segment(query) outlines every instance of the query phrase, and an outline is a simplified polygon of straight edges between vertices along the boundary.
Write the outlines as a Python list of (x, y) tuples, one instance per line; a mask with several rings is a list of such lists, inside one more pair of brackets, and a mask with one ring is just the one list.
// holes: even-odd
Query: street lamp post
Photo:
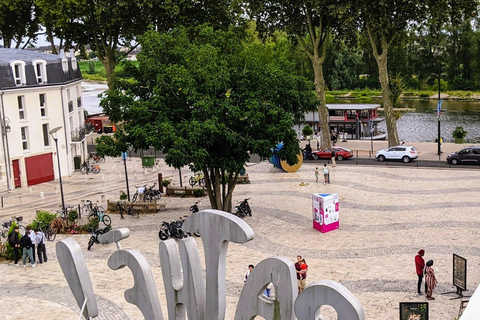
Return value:
[(125, 171), (126, 183), (127, 193), (128, 201), (130, 202), (129, 184), (128, 181), (127, 164), (126, 165), (127, 157), (127, 152), (122, 152), (122, 157), (124, 164)]
[(9, 124), (10, 123), (10, 119), (8, 117), (4, 117), (1, 122), (1, 128), (2, 136), (5, 140), (4, 139), (4, 143), (2, 143), (4, 152), (5, 162), (7, 181), (7, 189), (10, 190), (12, 189), (11, 182), (11, 175), (10, 158), (10, 154), (8, 142), (8, 138), (7, 133), (11, 132), (11, 128)]
[(441, 121), (440, 117), (441, 113), (441, 107), (442, 103), (441, 96), (441, 74), (439, 71), (438, 76), (438, 102), (437, 107), (438, 127), (438, 134), (437, 139), (438, 145), (437, 145), (439, 160), (441, 160)]
[(65, 206), (63, 188), (62, 178), (61, 171), (60, 158), (58, 148), (58, 143), (57, 132), (63, 127), (59, 126), (49, 131), (50, 136), (54, 139), (56, 147), (57, 158), (58, 164), (58, 170), (60, 186), (61, 197), (62, 205), (62, 214), (65, 214)]

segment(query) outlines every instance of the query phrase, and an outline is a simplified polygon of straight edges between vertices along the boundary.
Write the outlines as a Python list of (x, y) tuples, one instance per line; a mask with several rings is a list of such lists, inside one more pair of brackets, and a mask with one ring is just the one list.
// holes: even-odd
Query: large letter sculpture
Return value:
[[(182, 227), (186, 232), (201, 232), (205, 254), (206, 276), (205, 281), (197, 246), (193, 237), (180, 240), (178, 245), (171, 239), (160, 243), (159, 248), (160, 258), (167, 302), (169, 320), (183, 320), (187, 318), (193, 320), (221, 320), (225, 319), (226, 305), (225, 274), (228, 242), (244, 243), (253, 239), (254, 235), (253, 231), (247, 223), (232, 214), (216, 210), (205, 210), (189, 216)], [(322, 319), (319, 309), (323, 305), (330, 305), (336, 309), (339, 320), (364, 320), (365, 316), (363, 308), (354, 295), (340, 284), (333, 281), (322, 281), (311, 284), (297, 297), (296, 272), (293, 263), (285, 257), (274, 257), (261, 261), (251, 273), (246, 282), (240, 296), (234, 320), (250, 320), (259, 315), (268, 320), (294, 320), (296, 315), (299, 320), (307, 320)], [(99, 236), (99, 242), (104, 243), (116, 242), (118, 250), (113, 253), (108, 261), (108, 266), (114, 270), (128, 266), (134, 277), (134, 287), (125, 291), (125, 300), (138, 306), (146, 320), (162, 320), (163, 316), (151, 269), (143, 255), (137, 251), (130, 249), (122, 250), (119, 241), (129, 236), (129, 229), (118, 229)], [(72, 237), (57, 243), (57, 254), (60, 265), (80, 309), (87, 300), (83, 314), (86, 319), (98, 316), (98, 311), (92, 285), (80, 247)], [(275, 298), (263, 297), (263, 291), (269, 283), (274, 284)]]
[[(247, 320), (252, 319), (256, 316), (259, 315), (266, 319), (276, 319), (295, 320), (293, 309), (293, 302), (297, 296), (297, 286), (296, 271), (292, 261), (282, 257), (275, 257), (266, 259), (257, 264), (247, 279), (240, 296), (235, 315), (235, 320)], [(276, 293), (274, 301), (263, 296), (263, 292), (269, 283), (273, 284)]]
[[(229, 242), (240, 243), (244, 243), (253, 239), (254, 233), (250, 226), (240, 218), (229, 213), (217, 210), (210, 209), (195, 213), (188, 218), (183, 225), (183, 229), (188, 232), (200, 232), (202, 238), (205, 255), (206, 279), (206, 319), (213, 320), (221, 320), (225, 319), (226, 301), (225, 279), (226, 259), (226, 255)], [(161, 262), (162, 266), (170, 263), (162, 258), (173, 257), (173, 253), (169, 255), (161, 255)], [(200, 268), (200, 265), (195, 266)]]
[(86, 319), (93, 318), (98, 316), (98, 307), (89, 273), (80, 247), (76, 241), (72, 238), (68, 238), (57, 243), (56, 248), (57, 257), (63, 273), (80, 309), (82, 309), (86, 299), (86, 303), (83, 314)]
[(322, 280), (309, 285), (298, 297), (295, 303), (295, 311), (296, 315), (299, 320), (309, 320), (324, 319), (321, 316), (320, 309), (322, 305), (330, 305), (335, 309), (340, 320), (364, 320), (365, 316), (364, 309), (359, 301), (349, 290), (339, 283), (329, 280)]

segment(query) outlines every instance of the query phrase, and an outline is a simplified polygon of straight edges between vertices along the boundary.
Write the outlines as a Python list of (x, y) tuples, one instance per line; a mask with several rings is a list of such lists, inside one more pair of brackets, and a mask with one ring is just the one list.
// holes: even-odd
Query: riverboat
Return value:
[[(385, 140), (387, 136), (385, 132), (379, 131), (377, 127), (378, 123), (382, 122), (385, 119), (378, 116), (378, 112), (379, 104), (327, 104), (328, 112), (329, 114), (328, 119), (330, 127), (330, 130), (334, 130), (337, 135), (338, 139), (345, 140), (345, 139), (356, 140), (370, 139), (377, 140)], [(310, 112), (306, 114), (304, 123), (309, 125), (317, 131), (321, 130), (318, 119), (318, 112)]]

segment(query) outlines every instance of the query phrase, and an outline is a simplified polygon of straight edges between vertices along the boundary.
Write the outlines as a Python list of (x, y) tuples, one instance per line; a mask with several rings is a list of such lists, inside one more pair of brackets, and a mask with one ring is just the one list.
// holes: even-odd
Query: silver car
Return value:
[(418, 158), (418, 153), (416, 147), (410, 146), (398, 145), (400, 146), (394, 146), (387, 149), (380, 150), (376, 153), (375, 157), (378, 161), (382, 162), (386, 160), (401, 160), (406, 163)]

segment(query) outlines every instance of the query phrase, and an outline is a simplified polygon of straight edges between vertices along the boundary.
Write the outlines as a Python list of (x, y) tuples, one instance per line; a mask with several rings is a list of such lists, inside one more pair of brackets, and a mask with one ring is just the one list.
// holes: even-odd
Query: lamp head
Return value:
[(58, 127), (56, 127), (50, 130), (49, 132), (50, 136), (52, 136), (53, 139), (57, 139), (57, 132), (61, 129), (63, 128), (60, 126)]

